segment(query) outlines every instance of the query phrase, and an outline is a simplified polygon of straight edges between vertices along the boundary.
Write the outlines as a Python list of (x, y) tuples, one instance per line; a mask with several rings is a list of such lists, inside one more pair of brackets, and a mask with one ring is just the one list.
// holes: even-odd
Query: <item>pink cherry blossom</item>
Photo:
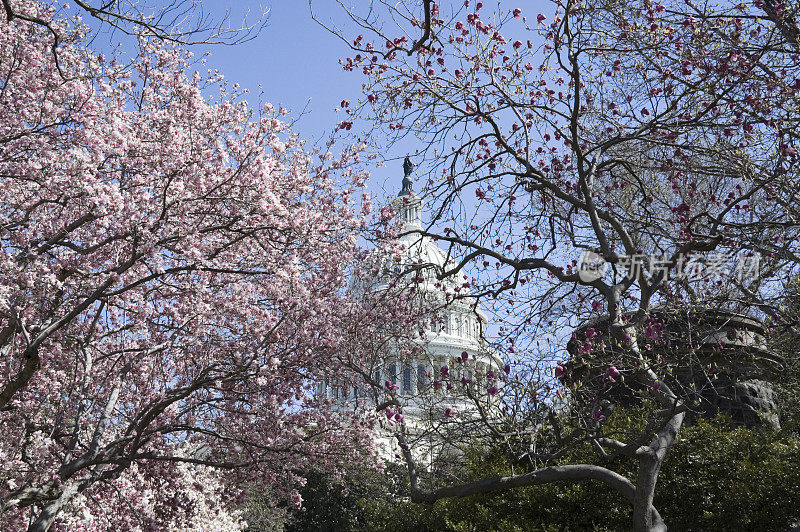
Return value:
[[(358, 171), (358, 147), (343, 146), (339, 154), (310, 154), (273, 106), (249, 107), (218, 73), (191, 73), (191, 53), (142, 39), (138, 55), (128, 64), (107, 61), (86, 48), (86, 28), (56, 16), (48, 5), (28, 0), (12, 3), (50, 24), (62, 38), (54, 54), (51, 31), (21, 18), (0, 18), (0, 64), (16, 66), (5, 71), (0, 106), (0, 331), (0, 455), (5, 483), (0, 487), (0, 529), (150, 529), (177, 529), (196, 518), (210, 529), (227, 529), (238, 521), (233, 515), (218, 527), (198, 512), (223, 514), (251, 481), (273, 487), (275, 496), (298, 505), (299, 472), (314, 465), (335, 468), (372, 454), (369, 435), (375, 416), (331, 411), (328, 402), (312, 394), (342, 349), (346, 329), (340, 321), (348, 268), (358, 255), (357, 232), (363, 222), (352, 209), (354, 188), (342, 188)], [(229, 464), (223, 477), (214, 469)]]

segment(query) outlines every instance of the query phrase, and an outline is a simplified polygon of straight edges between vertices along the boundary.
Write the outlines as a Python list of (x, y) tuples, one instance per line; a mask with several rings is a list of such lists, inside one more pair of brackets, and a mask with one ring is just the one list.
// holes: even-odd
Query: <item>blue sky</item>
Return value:
[[(259, 90), (263, 90), (265, 100), (276, 106), (282, 105), (291, 111), (290, 118), (297, 120), (292, 128), (311, 144), (323, 145), (335, 124), (344, 119), (336, 110), (342, 100), (356, 101), (361, 95), (361, 85), (364, 80), (359, 72), (344, 72), (338, 60), (348, 56), (349, 50), (346, 44), (312, 19), (308, 0), (183, 0), (192, 17), (205, 16), (212, 22), (221, 22), (228, 15), (231, 26), (240, 27), (243, 22), (255, 23), (266, 10), (265, 25), (253, 39), (236, 45), (194, 45), (189, 48), (199, 57), (209, 51), (208, 67), (217, 69), (230, 81), (250, 90), (248, 100), (257, 105)], [(371, 177), (368, 188), (379, 201), (398, 192), (402, 175), (402, 153), (391, 154), (399, 159), (389, 161), (387, 167), (371, 168)], [(135, 53), (135, 41), (119, 32), (109, 33), (108, 29), (98, 28), (91, 17), (85, 16), (86, 21), (101, 31), (92, 45), (96, 50), (106, 52), (117, 43), (121, 43), (123, 55)], [(335, 0), (313, 0), (314, 14), (328, 24), (336, 25), (345, 22), (346, 14)], [(549, 12), (552, 7), (546, 0), (519, 0), (515, 3), (528, 15), (540, 11)], [(144, 3), (152, 8), (178, 3), (182, 0), (153, 0)], [(413, 146), (406, 144), (403, 148), (413, 151)], [(367, 0), (349, 0), (353, 3)]]
[[(210, 53), (206, 67), (217, 69), (230, 81), (250, 90), (247, 100), (257, 105), (259, 91), (263, 90), (264, 100), (291, 110), (289, 120), (297, 120), (292, 128), (311, 144), (324, 145), (335, 125), (343, 119), (336, 110), (342, 100), (357, 100), (361, 95), (362, 76), (357, 72), (344, 72), (338, 60), (347, 57), (349, 49), (342, 41), (312, 19), (307, 0), (275, 0), (268, 2), (253, 0), (238, 0), (231, 2), (220, 0), (202, 0), (197, 3), (210, 21), (221, 22), (229, 11), (230, 26), (239, 26), (244, 22), (257, 23), (260, 14), (267, 10), (266, 23), (254, 39), (235, 45), (193, 45), (189, 47), (199, 59), (206, 51)], [(92, 45), (95, 50), (109, 53), (119, 44), (123, 56), (135, 54), (135, 41), (121, 33), (98, 27), (87, 15), (85, 19), (98, 33)], [(387, 168), (375, 169), (369, 187), (378, 200), (398, 192), (402, 176), (401, 161)], [(314, 14), (327, 22), (340, 19), (344, 14), (339, 5), (331, 0), (314, 0)], [(168, 5), (166, 0), (155, 0), (150, 6)], [(201, 12), (195, 7), (195, 16)]]
[[(235, 46), (196, 46), (196, 50), (211, 51), (209, 65), (220, 69), (230, 81), (234, 81), (256, 93), (261, 85), (267, 100), (276, 105), (281, 104), (290, 109), (295, 117), (308, 105), (306, 115), (300, 118), (296, 128), (305, 138), (317, 140), (324, 136), (338, 120), (333, 110), (344, 99), (355, 99), (360, 93), (361, 80), (359, 75), (342, 71), (338, 61), (347, 54), (344, 44), (311, 19), (308, 4), (305, 0), (276, 0), (266, 5), (269, 11), (266, 25), (255, 39)], [(256, 1), (240, 0), (232, 4), (218, 0), (205, 0), (202, 6), (220, 19), (227, 8), (231, 9), (231, 23), (235, 24), (241, 21), (248, 10), (255, 15), (264, 9), (265, 4)], [(329, 0), (315, 2), (315, 10), (325, 17), (338, 16), (338, 6)]]
[[(290, 119), (296, 119), (293, 129), (311, 144), (323, 145), (335, 124), (344, 119), (336, 110), (342, 100), (356, 101), (361, 95), (362, 75), (358, 72), (344, 72), (338, 60), (348, 56), (349, 50), (346, 44), (312, 19), (308, 0), (184, 0), (185, 6), (191, 6), (190, 13), (196, 18), (202, 14), (212, 22), (223, 21), (227, 13), (231, 26), (240, 27), (243, 22), (257, 22), (261, 13), (268, 11), (265, 25), (254, 39), (235, 45), (194, 45), (189, 48), (199, 57), (209, 51), (208, 67), (217, 69), (230, 81), (250, 90), (249, 101), (257, 105), (259, 90), (263, 90), (265, 100), (276, 106), (282, 105), (291, 111)], [(371, 168), (371, 177), (368, 188), (379, 201), (398, 192), (402, 175), (402, 152), (392, 154), (399, 159), (389, 161), (387, 167)], [(85, 21), (101, 31), (92, 45), (96, 50), (106, 52), (117, 43), (121, 43), (123, 55), (135, 53), (135, 41), (119, 32), (112, 33), (97, 27), (87, 14)], [(340, 25), (346, 21), (346, 14), (335, 0), (313, 0), (314, 14), (327, 24)], [(546, 0), (519, 0), (515, 3), (527, 14), (544, 11), (549, 13), (551, 7)], [(182, 0), (151, 0), (144, 3), (152, 8), (174, 4)], [(413, 151), (413, 145), (405, 144), (404, 149)], [(353, 3), (367, 0), (348, 0)]]
[[(357, 100), (361, 95), (361, 85), (364, 80), (359, 72), (343, 72), (339, 60), (348, 56), (349, 50), (343, 42), (312, 19), (307, 0), (274, 0), (269, 3), (247, 0), (230, 3), (219, 0), (205, 0), (202, 7), (219, 20), (229, 8), (232, 25), (239, 23), (247, 13), (256, 14), (268, 8), (267, 23), (255, 39), (235, 46), (198, 46), (195, 50), (212, 52), (207, 64), (218, 69), (230, 80), (250, 89), (254, 99), (261, 86), (267, 101), (288, 108), (297, 121), (293, 129), (313, 144), (324, 144), (335, 124), (344, 119), (335, 110), (342, 100)], [(398, 192), (402, 175), (401, 162), (397, 162), (386, 168), (370, 169), (372, 174), (368, 187), (379, 201)], [(334, 0), (313, 0), (314, 15), (326, 22), (341, 20), (345, 13)]]
[[(261, 13), (268, 9), (264, 27), (252, 40), (234, 45), (193, 45), (188, 47), (198, 57), (209, 51), (208, 67), (219, 69), (227, 79), (249, 89), (253, 100), (257, 98), (259, 87), (263, 89), (266, 100), (277, 106), (280, 104), (290, 109), (295, 117), (306, 107), (307, 113), (300, 118), (297, 127), (305, 138), (316, 140), (324, 136), (337, 121), (337, 115), (333, 110), (343, 98), (353, 99), (360, 94), (361, 80), (358, 74), (343, 72), (338, 62), (347, 52), (345, 44), (312, 20), (307, 0), (275, 0), (266, 3), (255, 0), (238, 0), (231, 2), (220, 0), (201, 0), (192, 11), (192, 17), (204, 16), (211, 22), (223, 21), (228, 11), (231, 26), (257, 22)], [(135, 40), (119, 32), (110, 33), (107, 27), (98, 27), (91, 17), (83, 17), (99, 33), (91, 46), (98, 51), (108, 52), (119, 43), (124, 56), (135, 53)], [(330, 0), (317, 0), (314, 5), (315, 12), (326, 19), (341, 16), (338, 5)], [(165, 0), (158, 0), (150, 4), (153, 8), (171, 3)]]

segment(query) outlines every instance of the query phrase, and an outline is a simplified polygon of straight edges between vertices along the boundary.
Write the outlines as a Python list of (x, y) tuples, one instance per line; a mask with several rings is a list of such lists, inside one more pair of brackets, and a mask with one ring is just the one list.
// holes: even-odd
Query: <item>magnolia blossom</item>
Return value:
[[(215, 521), (210, 514), (223, 514), (248, 482), (272, 486), (276, 496), (300, 504), (293, 488), (302, 485), (301, 471), (315, 465), (336, 470), (371, 454), (370, 431), (376, 419), (363, 413), (334, 412), (311, 392), (346, 347), (342, 308), (368, 326), (379, 319), (343, 300), (348, 265), (358, 258), (356, 231), (363, 221), (351, 208), (354, 190), (339, 187), (357, 172), (358, 147), (344, 147), (339, 156), (309, 154), (283, 121), (279, 110), (251, 108), (215, 74), (189, 74), (192, 54), (144, 40), (131, 64), (109, 62), (85, 48), (86, 28), (56, 17), (53, 9), (34, 0), (10, 2), (29, 17), (49, 23), (62, 39), (54, 51), (51, 29), (22, 18), (0, 17), (0, 64), (15, 66), (4, 71), (0, 104), (0, 443), (3, 482), (0, 486), (0, 529), (182, 529), (195, 518), (202, 528), (223, 530), (238, 526), (236, 515)], [(211, 100), (202, 95), (216, 87), (219, 93)], [(224, 464), (226, 474), (208, 480)]]
[[(543, 466), (562, 461), (565, 445), (582, 440), (623, 461), (629, 454), (635, 471), (620, 494), (633, 502), (633, 529), (666, 530), (652, 502), (658, 472), (682, 424), (688, 402), (697, 400), (689, 386), (667, 386), (665, 377), (677, 378), (674, 356), (646, 353), (671, 340), (650, 320), (657, 308), (666, 314), (689, 306), (781, 312), (780, 287), (797, 272), (800, 237), (793, 206), (797, 203), (800, 72), (796, 2), (697, 2), (693, 0), (629, 0), (625, 2), (555, 2), (552, 13), (536, 15), (531, 25), (513, 3), (495, 2), (490, 7), (471, 1), (446, 6), (428, 2), (347, 3), (347, 19), (362, 36), (346, 66), (361, 77), (368, 96), (354, 124), (379, 141), (381, 130), (391, 142), (412, 134), (417, 142), (416, 162), (426, 170), (422, 193), (435, 213), (425, 233), (446, 243), (455, 267), (436, 269), (439, 277), (470, 272), (469, 290), (490, 301), (496, 320), (491, 346), (514, 361), (514, 376), (504, 367), (503, 394), (513, 405), (497, 404), (504, 423), (485, 427), (512, 456), (532, 456)], [(643, 401), (645, 434), (601, 434), (591, 421), (611, 412), (595, 407), (609, 400), (629, 375), (637, 380), (627, 392)], [(688, 275), (681, 259), (703, 250), (747, 254), (758, 250), (770, 265), (746, 280), (713, 263), (719, 279)], [(604, 478), (616, 490), (623, 470), (614, 460), (590, 470), (545, 473), (552, 479)], [(589, 250), (607, 260), (611, 275), (598, 280), (578, 276), (578, 257)], [(477, 493), (542, 480), (526, 474), (514, 477), (519, 483), (483, 479), (469, 485)], [(695, 380), (704, 370), (701, 353), (682, 345), (681, 361), (691, 365)], [(413, 500), (428, 502), (460, 492), (433, 486), (429, 492), (411, 494)], [(569, 344), (574, 361), (554, 366), (547, 361)], [(569, 395), (569, 408), (551, 409), (559, 388)], [(392, 47), (379, 57), (365, 51), (388, 41)], [(560, 417), (576, 434), (557, 436)], [(404, 23), (422, 11), (426, 25)], [(495, 407), (474, 389), (476, 402)], [(643, 444), (653, 452), (628, 453)], [(526, 434), (515, 445), (507, 434)]]

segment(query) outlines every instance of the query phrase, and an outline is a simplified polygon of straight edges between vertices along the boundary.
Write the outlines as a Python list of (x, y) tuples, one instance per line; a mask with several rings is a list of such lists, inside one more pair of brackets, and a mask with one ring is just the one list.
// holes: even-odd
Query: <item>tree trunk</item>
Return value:
[(79, 491), (79, 486), (76, 482), (66, 485), (59, 498), (46, 505), (37, 518), (28, 528), (28, 532), (47, 532), (54, 522), (63, 506), (67, 504)]
[(653, 505), (654, 493), (660, 468), (670, 447), (674, 443), (686, 413), (680, 412), (670, 418), (664, 427), (659, 431), (649, 446), (641, 448), (635, 452), (639, 458), (639, 468), (633, 505), (633, 531), (638, 532), (665, 532), (667, 528), (660, 515)]
[(640, 466), (636, 486), (636, 492), (633, 507), (633, 531), (638, 532), (665, 532), (667, 528), (659, 513), (653, 505), (653, 497), (658, 475), (662, 461), (654, 456), (645, 456), (640, 461)]

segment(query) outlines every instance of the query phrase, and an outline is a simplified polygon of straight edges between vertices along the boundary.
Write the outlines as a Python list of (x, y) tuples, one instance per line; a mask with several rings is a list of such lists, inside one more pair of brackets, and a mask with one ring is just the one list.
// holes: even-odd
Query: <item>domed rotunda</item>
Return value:
[[(430, 237), (421, 235), (418, 231), (423, 231), (421, 198), (414, 192), (408, 164), (400, 192), (394, 202), (403, 225), (400, 242), (403, 252), (400, 258), (387, 259), (381, 274), (366, 288), (371, 291), (386, 290), (400, 272), (423, 276), (417, 287), (426, 300), (440, 302), (442, 306), (435, 326), (429, 327), (419, 341), (423, 353), (413, 358), (390, 352), (374, 365), (373, 378), (375, 383), (389, 382), (396, 386), (409, 441), (415, 443), (416, 436), (426, 440), (412, 447), (421, 462), (428, 464), (443, 452), (445, 444), (438, 445), (424, 435), (426, 427), (445, 416), (469, 417), (475, 407), (460, 386), (437, 386), (443, 371), (448, 374), (450, 382), (474, 382), (476, 374), (484, 375), (492, 371), (499, 374), (503, 365), (502, 360), (487, 346), (484, 336), (488, 322), (486, 316), (473, 297), (468, 295), (463, 285), (466, 278), (460, 273), (441, 280), (437, 279), (436, 274), (455, 265)], [(345, 389), (324, 384), (317, 390), (342, 408), (363, 397), (358, 388)], [(379, 441), (384, 458), (392, 459), (398, 455), (397, 443), (391, 433), (399, 429), (396, 423), (387, 422)], [(448, 294), (461, 294), (457, 297), (444, 297)]]

